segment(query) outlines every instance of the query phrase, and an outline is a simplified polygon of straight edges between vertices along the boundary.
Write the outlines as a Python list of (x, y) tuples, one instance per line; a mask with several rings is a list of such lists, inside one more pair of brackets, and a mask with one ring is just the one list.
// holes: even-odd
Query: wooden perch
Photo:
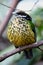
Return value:
[(31, 48), (29, 49), (34, 48), (41, 46), (42, 44), (43, 46), (43, 40), (38, 42), (37, 42), (31, 45), (24, 46), (13, 50), (7, 53), (2, 55), (1, 57), (0, 55), (0, 62), (13, 55), (19, 52), (25, 50), (23, 49)]

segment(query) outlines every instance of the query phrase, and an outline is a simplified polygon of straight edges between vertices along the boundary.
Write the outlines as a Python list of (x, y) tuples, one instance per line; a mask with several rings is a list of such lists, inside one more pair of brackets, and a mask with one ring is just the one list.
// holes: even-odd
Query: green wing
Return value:
[(36, 40), (36, 33), (35, 26), (32, 21), (28, 21), (28, 23), (30, 23), (31, 28), (34, 33), (35, 37), (35, 42)]

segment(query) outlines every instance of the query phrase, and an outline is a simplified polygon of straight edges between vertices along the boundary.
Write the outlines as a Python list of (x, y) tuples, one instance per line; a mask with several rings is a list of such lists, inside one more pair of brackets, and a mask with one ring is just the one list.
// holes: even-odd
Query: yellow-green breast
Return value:
[(29, 21), (27, 24), (27, 20), (26, 20), (22, 18), (16, 18), (11, 22), (9, 24), (7, 30), (7, 37), (10, 41), (11, 43), (12, 41), (12, 45), (13, 44), (17, 47), (27, 45), (31, 44), (35, 42), (35, 36), (33, 31), (32, 31)]

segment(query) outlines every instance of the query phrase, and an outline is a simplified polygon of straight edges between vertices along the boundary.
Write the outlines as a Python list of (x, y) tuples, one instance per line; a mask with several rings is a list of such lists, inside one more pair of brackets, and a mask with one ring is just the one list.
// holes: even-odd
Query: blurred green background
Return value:
[[(29, 0), (24, 0), (19, 3), (18, 6), (16, 7), (16, 9), (22, 10), (21, 9), (26, 12), (32, 17), (32, 20), (36, 28), (36, 33), (37, 35), (36, 36), (37, 41), (43, 40), (43, 8), (42, 7), (43, 5), (41, 4), (43, 0), (39, 0), (38, 4), (35, 5), (32, 11), (29, 11), (33, 6), (35, 2), (35, 0), (31, 0), (29, 1)], [(18, 53), (6, 59), (4, 61), (0, 62), (0, 65), (33, 65), (42, 59), (43, 62), (43, 52), (38, 49), (37, 48), (33, 49), (33, 58), (32, 59), (30, 59), (29, 60), (25, 58), (23, 52), (21, 54), (18, 54)], [(5, 53), (10, 51), (16, 48), (15, 47), (9, 43), (7, 45), (6, 43), (2, 43), (0, 42), (0, 56), (3, 55)], [(6, 15), (6, 13), (8, 12), (9, 8), (8, 8), (0, 4), (0, 25)], [(7, 5), (10, 6), (11, 3), (12, 2), (12, 0), (0, 0), (0, 3), (3, 3)], [(4, 31), (4, 33), (3, 33), (3, 37), (5, 37), (6, 38), (6, 31), (7, 29)], [(43, 48), (43, 46), (40, 46), (40, 48)], [(12, 20), (13, 16), (12, 16), (11, 20)], [(20, 8), (19, 5), (20, 5)], [(27, 4), (27, 5), (26, 4)], [(23, 6), (23, 7), (22, 6)], [(22, 7), (22, 8), (21, 7)]]

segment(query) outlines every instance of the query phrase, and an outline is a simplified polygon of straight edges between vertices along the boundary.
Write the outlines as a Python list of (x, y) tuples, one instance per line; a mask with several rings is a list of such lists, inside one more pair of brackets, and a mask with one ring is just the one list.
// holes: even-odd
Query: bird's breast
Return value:
[(8, 24), (7, 36), (11, 43), (12, 42), (15, 46), (19, 47), (20, 46), (28, 45), (31, 44), (35, 42), (35, 38), (34, 33), (31, 28), (30, 23), (27, 23), (26, 20), (18, 18), (14, 19), (14, 21), (10, 22), (9, 26)]

